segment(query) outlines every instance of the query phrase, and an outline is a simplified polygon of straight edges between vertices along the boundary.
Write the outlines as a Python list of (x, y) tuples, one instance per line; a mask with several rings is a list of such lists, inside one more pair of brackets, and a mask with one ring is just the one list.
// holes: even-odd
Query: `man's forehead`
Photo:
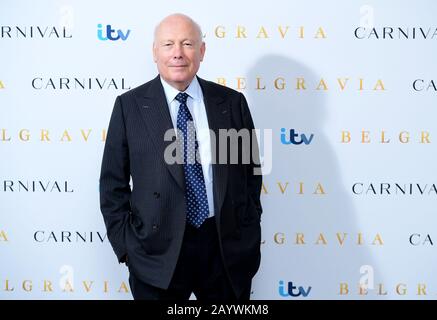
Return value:
[(194, 41), (197, 39), (197, 35), (195, 29), (189, 29), (191, 30), (184, 29), (180, 29), (172, 28), (174, 29), (169, 28), (171, 29), (162, 29), (158, 30), (157, 35), (157, 41), (176, 40), (181, 41), (185, 40), (189, 40)]
[(173, 19), (165, 20), (161, 22), (158, 26), (158, 31), (163, 30), (194, 30), (195, 28), (194, 24), (190, 21), (186, 19), (176, 18)]
[(157, 33), (166, 34), (187, 34), (194, 33), (196, 29), (192, 26), (186, 25), (162, 25), (164, 26), (160, 26), (157, 30)]
[(160, 41), (195, 41), (196, 39), (197, 38), (193, 35), (189, 36), (180, 35), (176, 34), (174, 35), (162, 35), (157, 37), (157, 40)]
[(177, 14), (166, 18), (159, 23), (155, 29), (155, 42), (170, 41), (181, 41), (188, 40), (196, 42), (199, 40), (199, 35), (201, 32), (200, 27), (190, 18), (186, 16)]

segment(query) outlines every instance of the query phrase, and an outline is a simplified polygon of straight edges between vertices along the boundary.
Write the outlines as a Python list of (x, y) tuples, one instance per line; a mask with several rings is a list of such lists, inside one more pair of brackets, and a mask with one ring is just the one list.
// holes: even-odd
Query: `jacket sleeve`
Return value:
[(240, 93), (241, 97), (241, 109), (243, 124), (245, 128), (250, 130), (251, 135), (250, 154), (250, 163), (247, 167), (247, 180), (249, 196), (251, 197), (260, 216), (261, 216), (263, 210), (262, 209), (260, 198), (262, 183), (262, 175), (260, 174), (254, 175), (254, 169), (258, 168), (259, 173), (261, 173), (261, 167), (260, 162), (258, 142), (255, 134), (252, 134), (254, 128), (254, 124), (250, 112), (247, 101), (243, 94)]
[(124, 116), (120, 97), (117, 97), (115, 103), (112, 113), (108, 129), (103, 155), (99, 185), (100, 197), (100, 207), (106, 227), (108, 238), (120, 263), (125, 262), (126, 254), (126, 247), (125, 236), (126, 228), (130, 215), (131, 208), (130, 204), (131, 190), (129, 183), (130, 177), (129, 154)]

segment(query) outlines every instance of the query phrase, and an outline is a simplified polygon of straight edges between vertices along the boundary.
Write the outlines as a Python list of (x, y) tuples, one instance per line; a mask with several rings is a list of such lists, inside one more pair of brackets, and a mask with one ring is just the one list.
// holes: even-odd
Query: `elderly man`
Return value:
[[(117, 97), (110, 121), (103, 156), (100, 180), (100, 202), (109, 240), (120, 263), (125, 262), (130, 272), (129, 282), (134, 299), (167, 300), (188, 300), (193, 292), (197, 299), (203, 301), (244, 301), (250, 299), (251, 282), (260, 265), (260, 218), (262, 211), (260, 200), (262, 177), (253, 170), (260, 167), (256, 136), (250, 135), (249, 149), (237, 142), (237, 163), (230, 163), (231, 154), (221, 158), (220, 153), (232, 149), (217, 141), (220, 129), (253, 130), (254, 126), (246, 100), (241, 93), (202, 79), (196, 76), (205, 53), (205, 45), (200, 27), (190, 18), (181, 14), (173, 14), (162, 20), (155, 29), (153, 52), (159, 75), (154, 79)], [(166, 151), (176, 141), (181, 161), (168, 161)], [(164, 137), (169, 130), (173, 130), (174, 138), (169, 140)], [(245, 164), (241, 159), (249, 153), (253, 156)], [(187, 161), (189, 155), (197, 155), (193, 161)], [(190, 126), (194, 128), (194, 134), (190, 133)], [(224, 158), (228, 161), (217, 161)]]

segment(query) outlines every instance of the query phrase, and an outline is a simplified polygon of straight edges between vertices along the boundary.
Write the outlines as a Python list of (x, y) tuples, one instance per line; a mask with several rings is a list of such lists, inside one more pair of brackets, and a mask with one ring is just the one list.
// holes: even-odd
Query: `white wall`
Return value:
[[(233, 1), (167, 1), (154, 4), (146, 1), (62, 1), (2, 1), (0, 7), (0, 112), (0, 299), (130, 299), (126, 267), (118, 264), (107, 239), (103, 222), (99, 208), (98, 181), (106, 128), (116, 96), (151, 79), (157, 72), (150, 53), (154, 26), (166, 15), (179, 11), (192, 16), (203, 27), (207, 49), (199, 75), (214, 82), (223, 77), (230, 87), (236, 88), (240, 77), (240, 89), (248, 99), (256, 127), (273, 130), (273, 170), (264, 179), (262, 264), (253, 284), (253, 299), (302, 299), (280, 296), (280, 281), (311, 289), (308, 299), (436, 299), (437, 286), (434, 274), (436, 262), (436, 175), (434, 138), (436, 134), (436, 89), (414, 91), (413, 82), (419, 78), (418, 88), (428, 87), (432, 79), (437, 84), (435, 2), (431, 1)], [(285, 145), (281, 143), (281, 127), (314, 136), (309, 145)], [(131, 33), (125, 41), (102, 41), (97, 38), (98, 24)], [(60, 87), (60, 78), (92, 79), (92, 88)], [(354, 35), (355, 28), (373, 26), (380, 38), (357, 39)], [(367, 275), (374, 279), (374, 287), (365, 295), (359, 295), (358, 286), (361, 278)], [(394, 193), (396, 185), (414, 184), (412, 194)], [(382, 39), (383, 27), (393, 27), (394, 39)], [(37, 183), (36, 191), (25, 191), (18, 183)], [(354, 195), (352, 188), (355, 183), (364, 183), (362, 188), (364, 193)], [(398, 37), (398, 27), (411, 32), (408, 39)], [(380, 193), (381, 183), (389, 183), (391, 194)], [(35, 27), (49, 28), (43, 38)], [(16, 26), (28, 32), (27, 36), (17, 35)], [(70, 240), (60, 238), (63, 231), (72, 233)], [(86, 241), (76, 239), (75, 232), (87, 235)], [(306, 90), (296, 90), (303, 77)], [(371, 183), (378, 192), (365, 193)], [(61, 34), (48, 36), (53, 27)], [(99, 90), (96, 79), (106, 84)], [(43, 192), (39, 181), (50, 189)], [(118, 88), (108, 85), (113, 78)], [(30, 37), (30, 26), (34, 26), (34, 36)], [(64, 285), (67, 278), (74, 288)], [(66, 26), (66, 39), (61, 33)]]

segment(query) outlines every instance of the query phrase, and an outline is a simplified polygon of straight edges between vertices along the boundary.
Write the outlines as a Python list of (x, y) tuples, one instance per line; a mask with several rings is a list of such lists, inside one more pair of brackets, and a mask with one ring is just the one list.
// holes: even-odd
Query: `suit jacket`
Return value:
[[(106, 139), (101, 169), (100, 184), (100, 204), (109, 240), (120, 263), (124, 262), (127, 254), (129, 270), (142, 281), (167, 290), (176, 266), (184, 234), (186, 220), (185, 185), (182, 164), (167, 164), (164, 160), (164, 150), (173, 141), (164, 141), (164, 133), (173, 126), (163, 87), (158, 77), (117, 97), (111, 117)], [(238, 163), (229, 164), (231, 146), (227, 148), (227, 163), (212, 164), (213, 178), (214, 207), (221, 254), (235, 293), (239, 296), (243, 288), (259, 269), (261, 236), (260, 221), (262, 210), (260, 199), (262, 176), (253, 174), (253, 169), (260, 166), (252, 159), (259, 159), (256, 136), (248, 150), (241, 143), (237, 143)], [(254, 126), (245, 97), (235, 90), (198, 78), (203, 94), (210, 129), (219, 137), (219, 129), (253, 129)], [(250, 152), (254, 155), (249, 163), (242, 163), (242, 155)], [(220, 159), (219, 144), (213, 141), (211, 145), (216, 154), (216, 159)]]

